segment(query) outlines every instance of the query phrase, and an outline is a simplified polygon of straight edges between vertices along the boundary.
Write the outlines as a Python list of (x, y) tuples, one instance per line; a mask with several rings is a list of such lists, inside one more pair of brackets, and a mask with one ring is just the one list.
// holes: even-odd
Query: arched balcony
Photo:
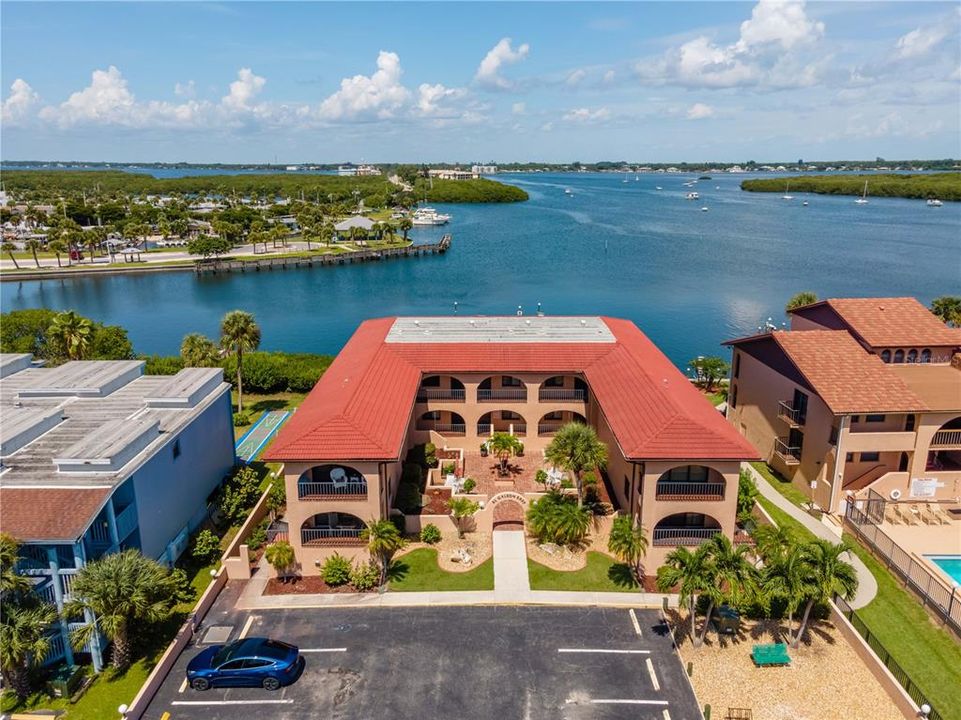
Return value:
[(441, 401), (452, 401), (463, 402), (466, 398), (466, 392), (463, 383), (456, 377), (440, 375), (430, 375), (423, 378), (419, 387), (416, 402)]
[(539, 386), (539, 401), (544, 402), (558, 401), (563, 402), (586, 402), (588, 395), (587, 383), (578, 377), (561, 375), (548, 378)]
[(334, 464), (326, 464), (312, 467), (301, 474), (298, 480), (298, 500), (327, 500), (335, 498), (365, 500), (368, 490), (365, 475), (350, 466)]
[(944, 423), (933, 436), (927, 458), (926, 465), (926, 470), (931, 471), (943, 470), (948, 471), (956, 471), (961, 470), (961, 416)]
[(348, 545), (361, 545), (363, 541), (360, 536), (365, 524), (360, 518), (346, 513), (336, 512), (329, 512), (316, 514), (306, 520), (301, 527), (301, 543), (305, 546)]
[(486, 378), (478, 385), (477, 396), (478, 402), (493, 402), (502, 401), (527, 402), (527, 388), (523, 381), (513, 376), (507, 375), (498, 375)]
[(466, 424), (464, 419), (459, 413), (443, 410), (436, 410), (423, 413), (417, 421), (416, 429), (422, 431), (434, 431), (444, 435), (455, 436), (462, 436), (466, 434)]
[(722, 531), (719, 522), (710, 516), (700, 513), (681, 513), (671, 515), (660, 520), (656, 525), (653, 531), (653, 546), (666, 546), (670, 547), (685, 546), (697, 546), (709, 539)]
[(477, 435), (481, 437), (488, 436), (495, 432), (509, 432), (518, 436), (525, 436), (527, 432), (527, 425), (525, 419), (520, 414), (510, 410), (489, 411), (479, 418), (477, 426)]
[(655, 495), (657, 500), (723, 500), (725, 493), (725, 481), (723, 476), (714, 469), (698, 465), (686, 465), (674, 468), (662, 474), (657, 480)]
[(552, 436), (562, 427), (572, 422), (583, 424), (587, 424), (586, 418), (579, 413), (571, 411), (558, 411), (546, 413), (538, 422), (538, 437), (548, 437)]

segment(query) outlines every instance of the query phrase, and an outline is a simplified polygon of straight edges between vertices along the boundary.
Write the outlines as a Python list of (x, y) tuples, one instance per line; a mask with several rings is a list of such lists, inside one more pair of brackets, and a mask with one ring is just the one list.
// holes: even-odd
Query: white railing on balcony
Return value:
[(510, 427), (514, 435), (526, 435), (527, 428), (526, 424), (522, 423), (512, 423)]
[(656, 484), (656, 499), (663, 499), (679, 498), (696, 499), (701, 498), (710, 499), (720, 499), (724, 498), (725, 487), (724, 483), (706, 483), (661, 481)]
[(493, 430), (493, 424), (477, 424), (477, 436), (487, 436), (492, 434)]
[(544, 423), (538, 423), (538, 435), (548, 435), (556, 432), (565, 425), (561, 422), (546, 422)]
[(298, 499), (310, 499), (311, 497), (326, 496), (358, 496), (362, 497), (367, 495), (368, 490), (366, 481), (360, 483), (354, 482), (298, 482)]
[(462, 389), (421, 388), (417, 392), (417, 402), (425, 402), (429, 400), (465, 401), (466, 397), (466, 391)]
[(334, 544), (343, 542), (347, 543), (356, 541), (360, 541), (361, 528), (349, 527), (351, 528), (302, 528), (301, 535), (302, 544), (320, 544), (329, 543)]
[(775, 440), (775, 452), (788, 464), (796, 464), (800, 463), (801, 455), (801, 448), (789, 445), (783, 440), (779, 438)]
[(803, 425), (803, 418), (802, 418), (799, 410), (792, 407), (790, 403), (783, 401), (779, 401), (778, 406), (778, 416), (785, 420), (790, 424), (795, 425)]
[(935, 433), (931, 443), (931, 448), (940, 447), (961, 447), (961, 430), (942, 430)]
[(116, 517), (116, 522), (118, 538), (121, 542), (129, 535), (130, 535), (137, 526), (138, 522), (136, 506), (132, 503), (122, 510)]
[(42, 664), (49, 664), (57, 661), (65, 656), (65, 645), (63, 636), (59, 630), (49, 636), (49, 648), (43, 660)]
[(681, 528), (655, 528), (653, 532), (654, 546), (696, 546), (708, 540), (716, 534), (721, 532), (721, 528), (691, 527)]
[(576, 401), (581, 402), (586, 399), (586, 394), (585, 390), (581, 389), (553, 388), (541, 388), (539, 391), (539, 401)]
[(453, 435), (466, 435), (466, 424), (462, 423), (442, 423), (431, 421), (419, 421), (417, 424), (417, 430), (422, 431), (434, 431), (442, 434)]
[(110, 545), (112, 541), (110, 535), (109, 524), (99, 516), (92, 524), (89, 529), (91, 541), (95, 544), (101, 545), (105, 544)]
[(77, 570), (60, 570), (59, 572), (63, 597), (65, 601), (71, 598), (74, 579), (77, 573)]
[(503, 388), (501, 389), (478, 389), (477, 394), (477, 400), (481, 402), (492, 401), (527, 401), (527, 390), (523, 388)]

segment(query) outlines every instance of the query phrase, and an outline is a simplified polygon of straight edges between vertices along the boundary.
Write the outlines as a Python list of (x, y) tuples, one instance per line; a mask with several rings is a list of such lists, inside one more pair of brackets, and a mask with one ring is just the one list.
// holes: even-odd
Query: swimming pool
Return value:
[(961, 555), (924, 555), (927, 559), (938, 567), (948, 576), (954, 580), (956, 584), (961, 584)]

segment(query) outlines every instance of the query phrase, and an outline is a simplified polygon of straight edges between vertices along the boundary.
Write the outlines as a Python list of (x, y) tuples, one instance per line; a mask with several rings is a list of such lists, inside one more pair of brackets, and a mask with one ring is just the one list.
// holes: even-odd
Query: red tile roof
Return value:
[(805, 309), (829, 306), (852, 331), (871, 347), (900, 347), (961, 346), (961, 328), (949, 328), (914, 297), (897, 297), (893, 298), (850, 298), (830, 299), (799, 308), (795, 311), (803, 315)]
[(364, 321), (265, 454), (268, 461), (365, 460), (395, 460), (401, 456), (421, 376), (441, 372), (506, 372), (583, 373), (625, 457), (629, 459), (755, 459), (759, 453), (728, 423), (635, 325), (625, 320), (602, 318), (615, 337), (615, 342), (437, 343), (385, 343), (385, 338), (396, 318)]
[(41, 541), (74, 542), (79, 539), (105, 503), (111, 492), (111, 488), (89, 488), (67, 489), (38, 487), (34, 488), (5, 488), (0, 488), (0, 531), (10, 534), (20, 541)]

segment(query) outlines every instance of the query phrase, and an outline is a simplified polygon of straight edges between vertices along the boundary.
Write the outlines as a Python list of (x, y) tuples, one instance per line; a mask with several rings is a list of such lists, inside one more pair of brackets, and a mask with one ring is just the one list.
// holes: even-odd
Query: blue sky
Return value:
[(2, 26), (2, 155), (3, 159), (228, 162), (373, 161), (721, 161), (961, 156), (961, 12), (957, 3), (760, 2), (590, 3), (167, 3), (5, 2)]

